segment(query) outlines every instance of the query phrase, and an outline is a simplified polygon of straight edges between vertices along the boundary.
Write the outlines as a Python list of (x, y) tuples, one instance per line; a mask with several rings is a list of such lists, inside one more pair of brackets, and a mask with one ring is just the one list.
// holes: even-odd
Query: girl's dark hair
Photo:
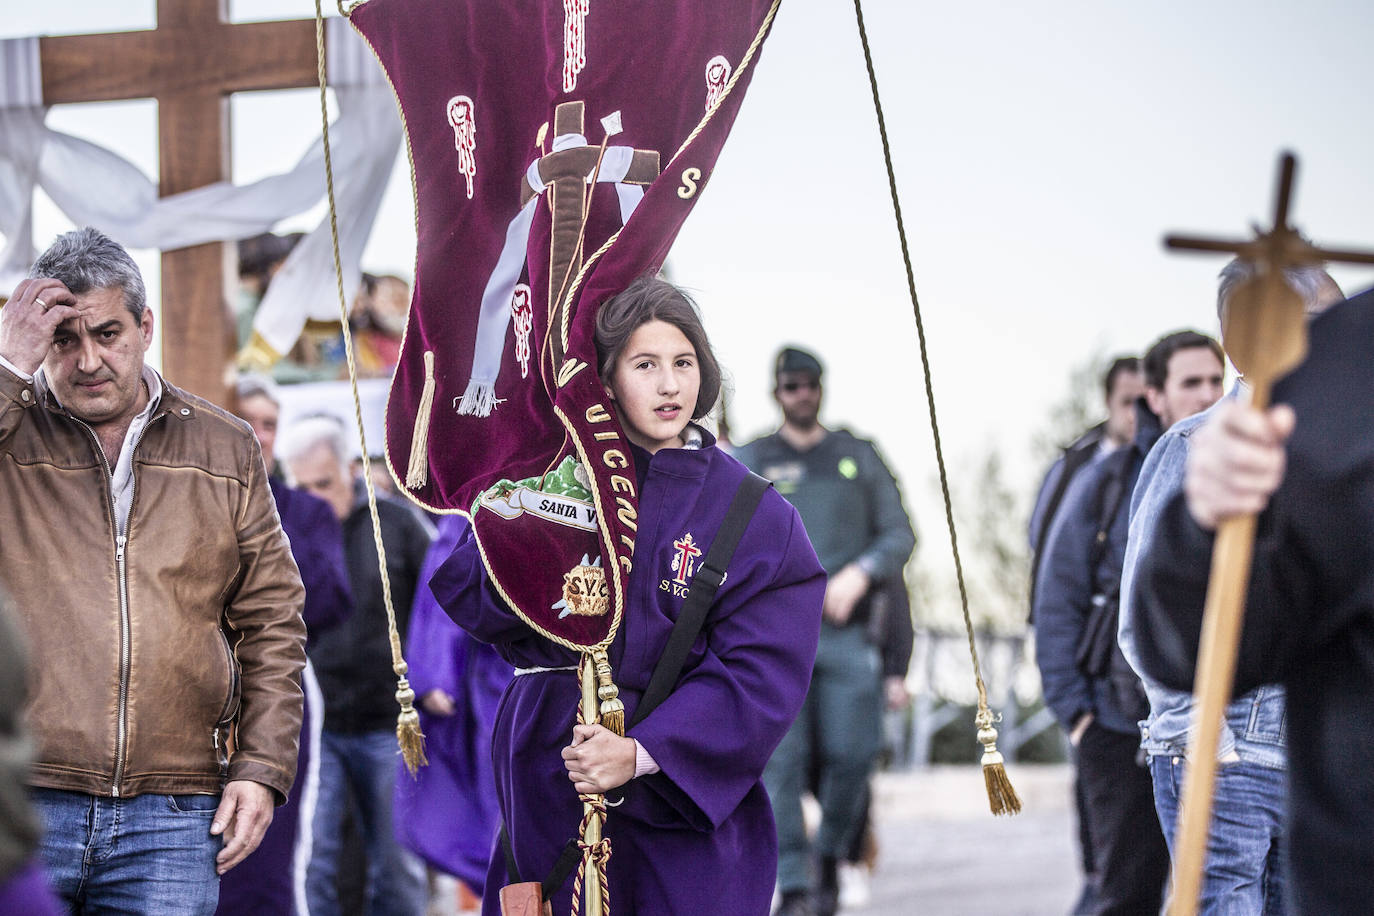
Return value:
[(602, 305), (597, 315), (595, 326), (595, 342), (598, 358), (598, 373), (603, 385), (610, 386), (616, 362), (635, 330), (644, 324), (657, 319), (678, 328), (693, 346), (698, 361), (700, 385), (692, 419), (701, 419), (709, 413), (719, 396), (721, 385), (721, 370), (712, 350), (696, 306), (686, 294), (668, 282), (646, 275), (635, 280), (623, 291)]

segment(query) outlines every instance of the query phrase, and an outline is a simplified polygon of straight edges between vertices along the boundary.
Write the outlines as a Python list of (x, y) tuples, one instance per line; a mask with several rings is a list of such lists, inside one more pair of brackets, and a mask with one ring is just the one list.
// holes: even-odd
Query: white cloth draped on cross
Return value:
[[(76, 225), (93, 225), (128, 247), (169, 250), (207, 242), (247, 238), (317, 205), (325, 195), (323, 143), (317, 140), (290, 170), (242, 186), (224, 181), (159, 199), (156, 183), (123, 157), (92, 142), (48, 128), (42, 97), (38, 38), (0, 40), (0, 230), (6, 246), (0, 253), (0, 289), (9, 290), (22, 278), (36, 255), (32, 230), (33, 193), (40, 187)], [(345, 290), (355, 290), (361, 281), (360, 261), (403, 136), (394, 98), (372, 53), (344, 19), (332, 18), (326, 22), (327, 75), (340, 111), (330, 130), (337, 205)], [(338, 321), (338, 307), (328, 215), (293, 250), (269, 286), (253, 322), (256, 341), (278, 355), (288, 352), (309, 320)]]

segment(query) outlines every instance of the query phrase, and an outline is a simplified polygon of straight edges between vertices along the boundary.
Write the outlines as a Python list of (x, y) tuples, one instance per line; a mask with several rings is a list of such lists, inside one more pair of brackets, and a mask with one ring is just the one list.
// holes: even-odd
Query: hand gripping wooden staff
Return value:
[[(1170, 916), (1193, 916), (1197, 913), (1217, 766), (1216, 754), (1225, 708), (1231, 696), (1257, 519), (1252, 514), (1223, 519), (1217, 529), (1199, 648), (1181, 813), (1177, 832)], [(1273, 229), (1266, 234), (1255, 227), (1256, 239), (1244, 243), (1172, 236), (1165, 238), (1168, 248), (1232, 253), (1256, 265), (1256, 275), (1242, 285), (1230, 299), (1222, 324), (1225, 350), (1250, 387), (1250, 405), (1262, 410), (1268, 407), (1273, 382), (1302, 362), (1308, 350), (1303, 301), (1284, 279), (1283, 269), (1332, 261), (1374, 263), (1374, 254), (1317, 249), (1286, 224), (1296, 162), (1291, 154), (1282, 155)]]

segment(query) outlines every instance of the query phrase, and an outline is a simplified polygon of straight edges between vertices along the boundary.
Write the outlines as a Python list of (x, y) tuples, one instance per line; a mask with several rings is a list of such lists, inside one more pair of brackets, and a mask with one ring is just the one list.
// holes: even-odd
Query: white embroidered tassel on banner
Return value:
[(406, 477), (406, 485), (408, 489), (416, 489), (425, 485), (427, 481), (427, 443), (435, 391), (435, 360), (433, 351), (424, 351), (425, 378), (418, 407)]

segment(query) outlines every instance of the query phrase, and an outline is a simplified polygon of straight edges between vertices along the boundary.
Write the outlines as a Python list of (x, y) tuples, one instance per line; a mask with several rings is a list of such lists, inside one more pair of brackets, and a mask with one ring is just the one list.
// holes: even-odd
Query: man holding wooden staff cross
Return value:
[[(1282, 816), (1286, 797), (1285, 695), (1282, 688), (1271, 684), (1230, 698), (1216, 753), (1218, 772), (1214, 806), (1222, 815), (1210, 825), (1200, 904), (1202, 916), (1239, 912), (1268, 916), (1283, 914)], [(1130, 500), (1130, 531), (1121, 578), (1120, 648), (1127, 661), (1140, 673), (1135, 644), (1133, 607), (1130, 596), (1143, 543), (1153, 536), (1160, 509), (1183, 490), (1186, 464), (1195, 432), (1222, 407), (1218, 406), (1180, 421), (1162, 435), (1146, 459)], [(1177, 858), (1175, 838), (1194, 702), (1190, 692), (1170, 690), (1144, 675), (1143, 682), (1151, 710), (1141, 726), (1142, 748), (1148, 755), (1156, 808), (1172, 857)], [(1300, 296), (1309, 318), (1345, 296), (1319, 264), (1285, 268), (1284, 279)], [(1256, 276), (1255, 264), (1236, 258), (1221, 270), (1217, 312), (1224, 325), (1231, 298)], [(1246, 390), (1239, 382), (1225, 402), (1243, 397)]]
[(1279, 405), (1263, 413), (1242, 404), (1225, 403), (1195, 436), (1183, 492), (1167, 506), (1142, 560), (1135, 591), (1139, 648), (1148, 673), (1178, 690), (1191, 688), (1213, 532), (1219, 520), (1262, 508), (1235, 681), (1236, 693), (1278, 680), (1288, 685), (1290, 773), (1288, 823), (1290, 913), (1368, 913), (1374, 886), (1374, 773), (1374, 531), (1374, 368), (1369, 347), (1374, 338), (1374, 292), (1332, 308), (1311, 326), (1313, 359), (1274, 391)]
[[(1246, 305), (1251, 315), (1227, 327), (1228, 346), (1235, 339), (1266, 390), (1272, 380), (1272, 410), (1233, 402), (1220, 406), (1192, 440), (1182, 491), (1166, 504), (1142, 550), (1132, 595), (1139, 658), (1146, 673), (1172, 689), (1191, 689), (1197, 669), (1198, 705), (1215, 704), (1215, 687), (1238, 694), (1268, 682), (1288, 687), (1289, 800), (1285, 838), (1289, 865), (1287, 911), (1299, 913), (1367, 913), (1374, 884), (1374, 777), (1368, 764), (1374, 753), (1374, 364), (1369, 355), (1374, 333), (1374, 290), (1334, 306), (1309, 325), (1310, 345), (1304, 346), (1301, 305), (1274, 268), (1325, 260), (1374, 262), (1367, 253), (1318, 251), (1284, 225), (1292, 165), (1286, 167), (1275, 230), (1238, 252), (1262, 263), (1261, 280)], [(1196, 854), (1176, 861), (1174, 913), (1191, 913), (1196, 900)], [(1210, 789), (1209, 755), (1193, 754), (1189, 761)], [(1181, 843), (1190, 831), (1189, 799), (1185, 793)], [(1209, 730), (1205, 710), (1192, 726), (1201, 734)], [(1244, 627), (1230, 603), (1244, 601)], [(1238, 250), (1227, 243), (1207, 243), (1208, 250)], [(1236, 531), (1243, 531), (1244, 550), (1236, 546)], [(1205, 734), (1190, 743), (1207, 745)]]

